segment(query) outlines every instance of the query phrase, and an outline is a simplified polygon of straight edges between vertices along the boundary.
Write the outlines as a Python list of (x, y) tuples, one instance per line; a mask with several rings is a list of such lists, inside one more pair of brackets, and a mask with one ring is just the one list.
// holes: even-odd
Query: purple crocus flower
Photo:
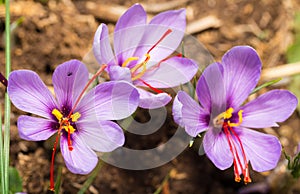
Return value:
[[(124, 80), (137, 86), (140, 96), (140, 101), (139, 106), (143, 108), (157, 108), (166, 105), (171, 99), (170, 95), (156, 88), (171, 88), (187, 82), (195, 75), (198, 69), (198, 65), (192, 60), (179, 56), (169, 57), (174, 52), (181, 42), (183, 37), (186, 26), (185, 9), (164, 12), (157, 15), (147, 24), (147, 14), (141, 5), (135, 4), (124, 13), (119, 19), (115, 27), (114, 34), (114, 53), (112, 50), (110, 43), (107, 26), (104, 23), (99, 26), (95, 34), (93, 46), (94, 55), (99, 64), (108, 64), (107, 70), (111, 80)], [(149, 92), (150, 89), (155, 93)]]
[[(88, 81), (88, 71), (84, 64), (76, 60), (71, 60), (58, 66), (54, 72), (52, 79), (55, 93), (55, 98), (51, 93), (46, 86), (35, 72), (27, 70), (20, 70), (14, 71), (10, 74), (8, 84), (8, 93), (13, 104), (21, 110), (41, 117), (28, 116), (24, 115), (19, 117), (17, 122), (20, 138), (27, 140), (36, 141), (45, 140), (56, 133), (58, 134), (55, 143), (53, 151), (50, 173), (50, 189), (54, 189), (53, 177), (54, 157), (56, 146), (60, 136), (60, 148), (67, 167), (71, 172), (79, 174), (86, 174), (92, 171), (98, 161), (97, 154), (93, 151), (105, 152), (109, 152), (124, 144), (124, 135), (122, 129), (115, 122), (109, 121), (122, 119), (132, 114), (138, 106), (138, 101), (139, 95), (136, 89), (130, 84), (126, 82), (106, 82), (98, 85), (85, 94), (86, 89), (93, 80)], [(104, 70), (103, 66), (94, 77), (95, 78)]]
[(272, 90), (245, 104), (244, 103), (251, 92), (255, 88), (260, 76), (262, 64), (255, 50), (248, 46), (236, 46), (227, 52), (223, 57), (221, 63), (216, 62), (207, 67), (197, 83), (196, 92), (200, 105), (192, 99), (189, 95), (182, 91), (178, 92), (173, 105), (173, 113), (174, 119), (179, 125), (183, 126), (188, 134), (195, 138), (199, 133), (206, 132), (203, 138), (203, 147), (205, 152), (211, 161), (221, 170), (229, 168), (233, 163), (236, 182), (241, 180), (240, 175), (243, 174), (245, 183), (251, 182), (248, 164), (250, 160), (253, 170), (260, 172), (269, 170), (275, 168), (280, 157), (281, 153), (281, 145), (277, 137), (248, 129), (251, 128), (257, 128), (274, 127), (278, 126), (277, 122), (283, 122), (292, 114), (296, 107), (297, 103), (297, 99), (293, 94), (286, 90)]

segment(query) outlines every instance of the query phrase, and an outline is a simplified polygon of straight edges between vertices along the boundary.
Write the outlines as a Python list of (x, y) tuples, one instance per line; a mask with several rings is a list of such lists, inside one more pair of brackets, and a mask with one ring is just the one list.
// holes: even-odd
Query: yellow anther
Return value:
[(231, 127), (235, 127), (240, 125), (241, 124), (243, 120), (243, 115), (242, 117), (243, 110), (240, 110), (238, 113), (239, 118), (239, 122), (237, 123), (230, 123), (230, 121), (228, 121), (228, 125)]
[(71, 125), (66, 126), (62, 127), (64, 128), (66, 132), (70, 132), (70, 134), (74, 133), (75, 130), (73, 126)]
[(62, 113), (56, 109), (54, 109), (53, 108), (52, 113), (58, 120), (59, 121), (61, 121), (63, 117)]
[(124, 61), (122, 65), (122, 67), (126, 67), (127, 66), (129, 62), (134, 61), (140, 59), (137, 57), (130, 57)]
[(78, 112), (77, 112), (72, 115), (71, 116), (72, 122), (76, 122), (81, 116), (82, 115)]
[(227, 109), (224, 113), (224, 116), (223, 114), (224, 119), (230, 119), (232, 116), (232, 114), (234, 110), (233, 108), (231, 108)]

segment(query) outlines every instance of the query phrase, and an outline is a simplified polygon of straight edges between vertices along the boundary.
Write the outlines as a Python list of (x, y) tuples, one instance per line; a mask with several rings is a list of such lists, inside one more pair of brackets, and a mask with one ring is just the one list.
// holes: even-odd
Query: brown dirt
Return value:
[[(49, 0), (19, 0), (12, 2), (11, 6), (12, 14), (12, 22), (21, 17), (25, 17), (23, 23), (13, 31), (12, 70), (27, 69), (36, 71), (48, 86), (51, 86), (51, 76), (56, 66), (70, 59), (77, 59), (82, 60), (91, 49), (92, 42), (94, 33), (101, 22), (108, 22), (109, 27), (112, 32), (115, 23), (106, 18), (100, 18), (98, 14), (89, 10), (86, 5), (91, 2), (98, 6), (106, 6), (106, 3), (121, 5), (128, 7), (138, 1), (108, 0), (63, 0), (59, 1)], [(188, 23), (200, 18), (210, 15), (216, 16), (221, 22), (221, 26), (217, 28), (210, 28), (194, 34), (212, 54), (218, 61), (226, 51), (236, 45), (251, 45), (259, 52), (265, 68), (285, 64), (285, 53), (289, 44), (293, 42), (293, 30), (292, 21), (294, 13), (300, 8), (299, 1), (295, 0), (284, 1), (278, 0), (252, 0), (248, 1), (236, 0), (209, 0), (201, 1), (191, 0), (186, 3), (174, 8), (186, 7), (188, 11), (187, 17)], [(171, 162), (151, 170), (137, 171), (126, 170), (105, 164), (96, 179), (86, 193), (127, 194), (153, 193), (160, 185), (171, 169), (173, 173), (163, 190), (162, 194), (211, 194), (224, 194), (237, 193), (238, 189), (246, 186), (241, 183), (235, 183), (233, 179), (233, 168), (223, 171), (218, 170), (205, 156), (199, 156), (195, 149), (187, 149)], [(23, 113), (12, 106), (11, 151), (11, 165), (18, 169), (23, 179), (24, 192), (33, 193), (46, 193), (49, 185), (49, 171), (53, 141), (51, 139), (45, 142), (30, 142), (19, 139), (16, 123), (17, 117)], [(141, 149), (152, 147), (168, 140), (175, 131), (169, 127), (176, 126), (170, 117), (165, 124), (159, 131), (147, 137), (140, 137), (130, 134), (126, 134), (126, 146)], [(265, 129), (280, 137), (289, 154), (293, 153), (295, 147), (300, 139), (300, 121), (298, 115), (294, 115), (278, 129)], [(56, 167), (63, 166), (62, 187), (62, 193), (76, 193), (89, 176), (73, 175), (65, 167), (61, 156), (59, 152), (56, 157)], [(251, 171), (254, 184), (267, 179), (268, 173), (261, 174)], [(0, 43), (0, 56), (1, 72), (4, 73), (4, 45), (2, 37)], [(0, 9), (0, 36), (3, 37), (4, 25), (4, 16)], [(1, 85), (0, 93), (1, 97), (1, 104), (3, 104), (4, 89)], [(139, 111), (139, 116), (143, 119), (147, 111)], [(152, 0), (147, 3), (159, 3), (163, 1)], [(300, 193), (296, 188), (293, 193)]]

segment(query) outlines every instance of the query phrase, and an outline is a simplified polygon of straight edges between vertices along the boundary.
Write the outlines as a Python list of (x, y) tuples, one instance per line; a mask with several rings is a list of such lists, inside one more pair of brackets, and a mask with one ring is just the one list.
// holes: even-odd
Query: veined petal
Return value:
[(222, 170), (226, 169), (232, 166), (233, 160), (233, 158), (225, 133), (221, 132), (219, 132), (219, 129), (216, 130), (212, 128), (206, 132), (204, 136), (203, 143), (204, 150), (208, 158), (213, 162), (216, 167)]
[(163, 12), (153, 17), (149, 24), (167, 26), (172, 29), (175, 29), (180, 31), (185, 32), (186, 26), (186, 10), (184, 9), (180, 9), (178, 10), (172, 10)]
[[(177, 86), (189, 82), (197, 72), (198, 70), (198, 66), (195, 61), (186, 58), (180, 57), (173, 57), (163, 61), (159, 64), (153, 66), (149, 69), (146, 72), (141, 78), (142, 79), (146, 82), (152, 86), (156, 88), (169, 88)], [(137, 85), (144, 86), (144, 84), (138, 80), (134, 83)]]
[(104, 24), (100, 24), (95, 34), (93, 44), (93, 49), (94, 55), (98, 63), (101, 64), (113, 65), (114, 63), (117, 64), (114, 60), (115, 59), (114, 56), (110, 43), (109, 35), (107, 26)]
[(51, 136), (57, 131), (55, 127), (57, 123), (48, 119), (39, 118), (35, 117), (21, 115), (18, 119), (18, 120), (17, 124), (20, 137), (23, 139), (31, 141), (39, 141), (48, 139)]
[(140, 97), (139, 107), (146, 109), (153, 109), (162, 107), (169, 103), (171, 101), (172, 97), (166, 93), (162, 93), (156, 94), (151, 93), (143, 89), (139, 88), (137, 88), (139, 93)]
[(276, 167), (281, 155), (281, 150), (282, 148), (278, 138), (272, 135), (262, 133), (252, 130), (245, 128), (235, 128), (236, 132), (239, 133), (239, 137), (242, 141), (247, 158), (249, 159), (253, 170), (260, 172), (267, 171), (272, 169)]
[(98, 161), (97, 155), (96, 154), (92, 149), (88, 147), (84, 140), (76, 133), (72, 133), (72, 143), (73, 149), (71, 152), (68, 147), (67, 137), (63, 136), (61, 136), (60, 146), (61, 150), (61, 152), (65, 161), (67, 167), (72, 173), (77, 174), (87, 174), (91, 172), (95, 167)]
[(131, 115), (136, 109), (138, 105), (139, 101), (139, 94), (137, 90), (134, 86), (127, 82), (123, 81), (111, 81), (100, 84), (95, 88), (94, 93), (95, 97), (94, 103), (82, 105), (87, 107), (92, 106), (95, 108), (96, 113), (99, 120), (119, 120), (127, 117)]
[(250, 93), (255, 87), (259, 79), (262, 65), (260, 59), (258, 55), (254, 49), (248, 46), (236, 46), (231, 49), (223, 56), (222, 60), (222, 64), (224, 67), (224, 80), (226, 91), (227, 107), (237, 108), (239, 106), (244, 102)]
[(93, 120), (89, 121), (90, 120), (86, 120), (83, 122), (81, 122), (76, 125), (80, 128), (80, 135), (83, 140), (85, 140), (86, 144), (91, 148), (96, 151), (103, 152), (110, 152), (117, 148), (122, 146), (123, 145), (125, 141), (125, 137), (123, 132), (119, 125), (111, 121), (104, 121), (94, 122)]
[[(130, 57), (134, 57), (133, 55), (135, 51), (138, 46), (141, 39), (144, 33), (146, 22), (147, 16), (145, 11), (141, 5), (139, 4), (135, 4), (131, 7), (121, 16), (116, 24), (114, 35), (114, 47), (115, 53), (118, 59), (118, 65), (122, 65), (124, 61)], [(138, 56), (134, 56), (136, 57), (140, 57)]]
[(190, 136), (195, 137), (200, 133), (208, 129), (209, 121), (209, 117), (210, 115), (203, 110), (198, 103), (191, 98), (188, 94), (182, 91), (179, 91), (177, 95), (178, 96), (178, 100), (182, 105), (181, 111), (182, 117), (182, 122), (184, 125), (186, 131)]
[(61, 106), (67, 106), (72, 107), (75, 102), (85, 86), (88, 80), (88, 71), (85, 65), (79, 61), (77, 60), (70, 60), (58, 66), (55, 70), (52, 78), (55, 94), (56, 94), (56, 98), (61, 109), (64, 108)]
[(19, 109), (23, 111), (38, 115), (46, 118), (51, 119), (52, 117), (51, 111), (57, 107), (56, 102), (54, 98), (46, 86), (35, 72), (27, 70), (18, 70), (12, 72), (9, 77), (8, 84), (8, 88), (7, 88), (9, 96), (13, 104)]
[(297, 98), (290, 92), (286, 90), (272, 90), (262, 95), (248, 103), (244, 106), (240, 108), (243, 110), (243, 121), (241, 126), (255, 128), (273, 127), (278, 126), (276, 122), (282, 122), (286, 120), (294, 111), (298, 103)]
[(214, 117), (223, 112), (226, 110), (226, 90), (224, 86), (223, 75), (223, 66), (219, 63), (213, 63), (206, 68), (202, 74), (197, 84), (196, 88), (196, 92), (200, 103), (204, 109), (208, 112), (210, 112), (212, 117)]
[(132, 82), (131, 79), (131, 74), (130, 69), (126, 67), (114, 66), (110, 66), (108, 69), (109, 75), (111, 80), (114, 81), (122, 80), (126, 81), (130, 83)]

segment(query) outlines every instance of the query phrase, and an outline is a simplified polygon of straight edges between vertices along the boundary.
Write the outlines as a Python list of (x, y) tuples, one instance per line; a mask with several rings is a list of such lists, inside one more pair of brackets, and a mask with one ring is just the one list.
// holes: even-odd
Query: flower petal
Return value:
[(197, 102), (192, 99), (188, 94), (182, 91), (179, 91), (177, 95), (179, 101), (182, 105), (182, 113), (181, 111), (182, 117), (182, 122), (184, 125), (186, 131), (190, 136), (195, 137), (200, 133), (208, 129), (209, 121), (209, 114), (205, 113), (204, 111)]
[(213, 162), (216, 167), (222, 170), (229, 168), (232, 164), (233, 162), (233, 158), (225, 133), (221, 132), (219, 132), (219, 129), (214, 129), (212, 128), (207, 131), (204, 136), (203, 143), (204, 150), (209, 159)]
[(18, 119), (18, 120), (17, 124), (20, 137), (23, 139), (31, 141), (39, 141), (48, 139), (51, 136), (56, 132), (55, 128), (57, 123), (53, 121), (46, 119), (21, 115)]
[(219, 63), (213, 63), (206, 68), (202, 74), (198, 82), (196, 87), (196, 91), (199, 101), (202, 106), (206, 111), (211, 113), (211, 115), (213, 118), (226, 110), (226, 100), (225, 98), (226, 96), (223, 78), (223, 68), (221, 64)]
[(168, 30), (171, 30), (171, 33), (163, 38), (163, 40), (149, 53), (151, 57), (148, 63), (151, 64), (155, 64), (159, 62), (167, 57), (175, 51), (181, 42), (184, 35), (185, 30), (186, 26), (186, 12), (184, 8), (179, 10), (165, 11), (155, 16), (146, 27), (144, 35), (140, 43), (138, 48), (135, 53), (135, 56), (142, 56), (146, 54), (164, 35)]
[(139, 88), (137, 88), (140, 96), (140, 100), (139, 107), (146, 109), (153, 109), (162, 107), (169, 103), (171, 101), (172, 97), (166, 93), (162, 93), (156, 94), (151, 93), (143, 89)]
[(109, 35), (107, 26), (104, 24), (100, 24), (95, 34), (93, 44), (93, 49), (94, 55), (98, 63), (101, 64), (113, 65), (114, 63), (114, 56), (110, 43)]
[(180, 102), (178, 98), (178, 94), (177, 94), (174, 99), (173, 101), (172, 112), (173, 118), (176, 123), (182, 127), (184, 127), (184, 125), (182, 117), (182, 106), (183, 106), (181, 102)]
[(244, 102), (250, 93), (255, 87), (259, 79), (262, 65), (260, 59), (258, 55), (254, 49), (248, 46), (236, 46), (231, 49), (224, 55), (222, 59), (222, 63), (224, 67), (224, 81), (226, 90), (227, 100), (227, 107), (237, 108), (239, 106)]
[(110, 66), (108, 69), (109, 75), (111, 80), (113, 81), (122, 80), (126, 81), (130, 83), (132, 82), (131, 79), (131, 74), (130, 69), (126, 67), (114, 66)]
[[(177, 86), (189, 82), (197, 72), (198, 70), (198, 65), (192, 60), (186, 58), (180, 57), (173, 57), (166, 60), (155, 66), (153, 66), (148, 70), (146, 72), (141, 78), (143, 80), (147, 83), (154, 87), (159, 88), (169, 88)], [(135, 83), (137, 85), (143, 86), (145, 85), (141, 82), (137, 80)]]
[(58, 66), (55, 70), (52, 78), (54, 89), (56, 96), (57, 100), (61, 110), (63, 109), (63, 106), (72, 107), (75, 102), (85, 86), (88, 80), (88, 71), (85, 65), (79, 61), (77, 60), (70, 60)]
[(141, 5), (139, 4), (135, 4), (131, 7), (121, 16), (116, 24), (114, 35), (114, 47), (115, 53), (118, 59), (118, 65), (122, 65), (124, 61), (130, 57), (134, 57), (134, 53), (139, 44), (140, 41), (143, 35), (145, 28), (147, 16), (145, 11)]
[(9, 77), (8, 84), (8, 88), (7, 88), (9, 96), (13, 104), (20, 110), (34, 114), (50, 119), (53, 117), (51, 113), (53, 109), (57, 107), (56, 103), (54, 98), (46, 86), (35, 72), (27, 70), (18, 70), (12, 72)]
[(281, 155), (281, 150), (282, 148), (278, 138), (272, 135), (262, 133), (252, 130), (245, 128), (239, 129), (241, 128), (235, 128), (236, 132), (239, 133), (239, 136), (243, 144), (245, 152), (247, 157), (250, 161), (253, 170), (260, 172), (267, 171), (272, 169), (276, 167)]
[(87, 145), (84, 141), (77, 133), (73, 133), (72, 136), (72, 143), (73, 149), (71, 152), (68, 147), (67, 137), (63, 136), (61, 138), (60, 144), (61, 152), (65, 161), (67, 167), (72, 173), (77, 174), (87, 174), (91, 172), (95, 167), (98, 161), (98, 159), (96, 153), (90, 148)]
[(278, 126), (276, 122), (282, 122), (286, 120), (294, 111), (298, 103), (297, 98), (293, 94), (286, 90), (272, 90), (260, 96), (254, 100), (248, 103), (243, 107), (240, 108), (243, 110), (243, 121), (241, 126), (254, 128), (258, 128), (273, 127)]
[(125, 141), (125, 137), (123, 132), (119, 125), (111, 121), (103, 121), (95, 122), (91, 120), (85, 120), (85, 122), (83, 122), (77, 123), (77, 125), (80, 129), (80, 135), (87, 145), (94, 150), (101, 152), (110, 152), (119, 147), (123, 145)]
[(119, 120), (127, 117), (131, 115), (136, 109), (138, 105), (139, 101), (139, 94), (137, 90), (134, 86), (127, 82), (123, 81), (109, 81), (111, 82), (106, 82), (99, 85), (95, 87), (94, 93), (95, 97), (94, 98), (94, 103), (93, 103), (85, 97), (85, 103), (80, 106), (87, 106), (85, 108), (94, 107), (96, 112), (98, 120)]

